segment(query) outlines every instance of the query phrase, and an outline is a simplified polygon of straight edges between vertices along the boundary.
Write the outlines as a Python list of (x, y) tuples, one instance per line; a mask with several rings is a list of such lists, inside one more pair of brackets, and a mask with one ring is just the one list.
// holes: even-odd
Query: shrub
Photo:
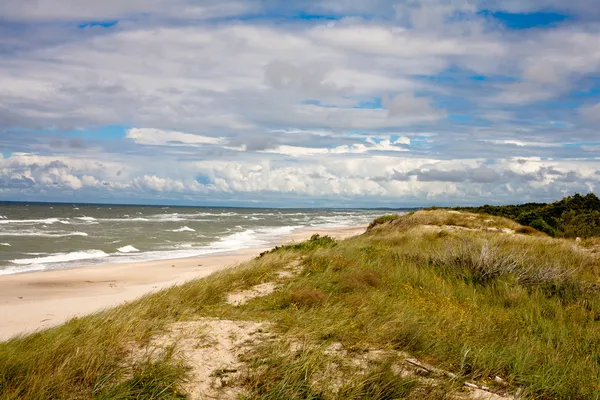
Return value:
[(441, 269), (448, 273), (453, 274), (467, 281), (477, 284), (487, 284), (499, 278), (507, 276), (514, 276), (521, 285), (528, 286), (538, 286), (561, 285), (567, 281), (571, 273), (551, 265), (534, 265), (527, 260), (526, 251), (520, 252), (509, 252), (500, 244), (492, 244), (488, 242), (480, 244), (468, 239), (450, 241), (444, 249), (435, 253), (431, 257), (431, 261), (434, 267)]
[(600, 200), (593, 192), (584, 196), (576, 194), (550, 204), (538, 203), (530, 203), (518, 205), (496, 206), (486, 206), (471, 208), (457, 208), (457, 209), (479, 213), (483, 213), (510, 218), (524, 225), (530, 226), (551, 236), (562, 237), (579, 237), (586, 238), (600, 235)]
[(541, 232), (534, 228), (529, 226), (523, 226), (521, 227), (516, 229), (515, 232), (520, 234), (529, 235), (544, 235), (543, 232)]
[(282, 250), (308, 251), (320, 248), (334, 247), (337, 243), (335, 239), (327, 235), (323, 236), (317, 234), (313, 234), (311, 238), (303, 242), (295, 244), (281, 246), (277, 246), (270, 250), (260, 253), (259, 258), (269, 254)]

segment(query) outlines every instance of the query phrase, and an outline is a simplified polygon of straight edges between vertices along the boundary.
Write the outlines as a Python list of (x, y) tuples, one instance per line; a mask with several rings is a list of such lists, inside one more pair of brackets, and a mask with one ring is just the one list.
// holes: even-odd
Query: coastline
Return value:
[[(79, 317), (119, 305), (165, 288), (209, 275), (214, 272), (231, 267), (254, 258), (271, 247), (263, 247), (206, 255), (195, 257), (133, 263), (113, 264), (52, 271), (41, 271), (2, 276), (0, 280), (0, 331), (0, 342), (20, 334), (27, 334), (61, 324), (74, 317)], [(305, 240), (314, 234), (329, 235), (338, 239), (342, 239), (364, 233), (366, 225), (358, 226), (325, 228), (313, 227), (303, 228), (289, 234), (283, 235), (279, 241), (272, 246), (281, 245)]]

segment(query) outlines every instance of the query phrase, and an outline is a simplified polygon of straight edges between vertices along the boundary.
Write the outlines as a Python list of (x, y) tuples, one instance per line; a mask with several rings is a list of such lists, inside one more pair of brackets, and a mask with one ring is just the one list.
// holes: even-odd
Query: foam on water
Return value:
[[(276, 245), (283, 236), (305, 226), (332, 227), (355, 225), (367, 223), (382, 212), (354, 210), (245, 210), (212, 208), (197, 210), (187, 208), (169, 207), (160, 209), (144, 207), (97, 207), (81, 206), (81, 211), (74, 211), (76, 207), (56, 207), (51, 211), (46, 207), (33, 207), (27, 210), (25, 205), (20, 208), (0, 208), (0, 250), (0, 274), (25, 272), (33, 270), (50, 269), (54, 270), (106, 263), (138, 262), (200, 256), (252, 248), (266, 248)], [(96, 253), (85, 249), (100, 249)], [(78, 240), (67, 240), (76, 236)], [(33, 251), (41, 254), (27, 254)]]
[(4, 219), (0, 221), (0, 224), (39, 224), (50, 225), (58, 222), (62, 222), (59, 219), (55, 218), (40, 219), (28, 220), (12, 220), (4, 218)]
[(0, 243), (0, 246), (10, 247), (11, 245), (12, 244), (6, 243)]
[(128, 253), (139, 252), (139, 250), (133, 246), (129, 245), (128, 245), (118, 249), (118, 252), (123, 253)]
[(46, 237), (48, 238), (73, 237), (75, 236), (86, 237), (90, 236), (84, 232), (59, 233), (32, 232), (0, 232), (0, 236), (23, 237)]
[(27, 259), (18, 259), (10, 261), (14, 264), (21, 265), (44, 264), (59, 263), (63, 263), (71, 261), (87, 260), (108, 257), (108, 254), (100, 250), (86, 250), (88, 251), (83, 251), (67, 253), (60, 253), (54, 254), (50, 256)]
[(10, 275), (28, 272), (42, 271), (46, 269), (46, 267), (42, 265), (32, 265), (34, 266), (24, 267), (9, 267), (2, 269), (0, 266), (0, 276), (5, 275)]
[(193, 257), (222, 253), (239, 250), (264, 247), (268, 245), (277, 238), (284, 234), (290, 233), (300, 227), (296, 226), (288, 226), (272, 228), (266, 227), (257, 228), (256, 230), (248, 229), (228, 235), (208, 245), (196, 247), (189, 243), (176, 245), (176, 248), (172, 250), (152, 251), (123, 255), (111, 255), (111, 262), (118, 263), (150, 261), (154, 261)]
[(268, 244), (262, 240), (257, 237), (257, 232), (251, 229), (249, 229), (242, 232), (232, 234), (221, 239), (217, 242), (213, 243), (210, 247), (217, 250), (226, 251), (230, 251), (250, 248), (253, 247), (258, 247)]
[(195, 232), (195, 230), (186, 226), (183, 227), (178, 229), (172, 230), (172, 232)]

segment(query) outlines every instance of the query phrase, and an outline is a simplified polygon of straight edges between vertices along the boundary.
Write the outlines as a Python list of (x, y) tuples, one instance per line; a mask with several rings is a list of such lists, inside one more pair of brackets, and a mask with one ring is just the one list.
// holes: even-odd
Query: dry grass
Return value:
[(427, 211), (423, 210), (408, 214), (404, 216), (388, 220), (389, 224), (375, 225), (371, 228), (374, 230), (381, 229), (408, 229), (412, 227), (425, 225), (446, 226), (453, 226), (483, 230), (491, 228), (502, 229), (504, 228), (514, 230), (525, 228), (523, 226), (507, 218), (492, 216), (485, 214), (481, 214), (451, 211), (439, 209)]
[[(129, 363), (131, 343), (144, 347), (171, 322), (209, 318), (266, 322), (277, 338), (255, 346), (242, 358), (247, 367), (236, 383), (250, 399), (336, 399), (453, 398), (465, 380), (485, 384), (500, 392), (513, 392), (520, 387), (524, 398), (594, 399), (600, 397), (600, 295), (596, 285), (600, 271), (600, 258), (571, 241), (526, 234), (509, 235), (482, 229), (493, 228), (517, 230), (521, 227), (513, 221), (433, 210), (414, 213), (375, 227), (366, 234), (339, 243), (322, 237), (271, 252), (243, 266), (149, 296), (124, 307), (77, 320), (42, 333), (0, 344), (0, 399), (69, 399), (88, 398), (165, 399), (184, 398), (181, 391), (189, 372), (173, 350), (147, 360)], [(404, 375), (398, 368), (407, 354), (456, 374), (456, 379), (433, 381)], [(263, 283), (279, 281), (278, 289), (237, 306), (227, 304), (227, 293), (244, 291)], [(281, 281), (277, 273), (301, 258), (302, 271)], [(457, 226), (469, 229), (427, 229), (424, 225)], [(368, 359), (367, 354), (387, 354), (384, 358)], [(507, 385), (495, 383), (495, 376), (500, 376)], [(341, 351), (327, 351), (333, 345), (339, 346)]]
[(285, 308), (290, 307), (296, 308), (301, 307), (313, 307), (325, 303), (327, 299), (327, 295), (321, 290), (309, 287), (302, 287), (295, 289), (283, 296), (281, 303), (281, 307)]

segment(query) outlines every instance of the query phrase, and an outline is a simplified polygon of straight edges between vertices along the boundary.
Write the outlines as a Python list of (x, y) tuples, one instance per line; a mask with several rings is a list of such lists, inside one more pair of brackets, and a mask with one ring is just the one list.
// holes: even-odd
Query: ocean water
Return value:
[(271, 246), (284, 235), (305, 227), (342, 227), (367, 223), (386, 212), (378, 210), (256, 209), (89, 205), (29, 204), (5, 203), (0, 205), (0, 275), (46, 270), (52, 270), (111, 263), (136, 262), (165, 259), (189, 257), (236, 250)]

